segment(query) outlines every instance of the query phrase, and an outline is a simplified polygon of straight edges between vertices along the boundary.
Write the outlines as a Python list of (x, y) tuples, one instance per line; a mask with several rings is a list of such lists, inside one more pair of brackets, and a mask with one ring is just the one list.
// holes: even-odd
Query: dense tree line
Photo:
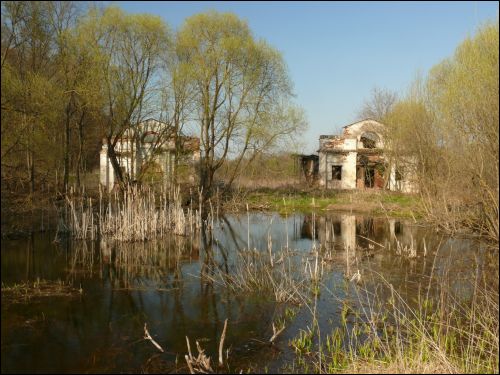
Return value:
[(132, 129), (144, 119), (154, 117), (169, 125), (154, 146), (157, 150), (168, 140), (174, 139), (177, 151), (181, 148), (179, 134), (188, 127), (200, 138), (202, 157), (200, 165), (201, 183), (206, 198), (210, 196), (215, 173), (228, 159), (237, 160), (228, 179), (229, 185), (239, 173), (245, 161), (263, 150), (279, 145), (284, 137), (291, 137), (306, 127), (303, 112), (292, 103), (292, 87), (284, 60), (279, 52), (262, 40), (256, 40), (246, 23), (233, 14), (212, 12), (192, 16), (175, 32), (159, 17), (146, 14), (128, 14), (116, 7), (101, 8), (78, 2), (28, 2), (2, 1), (2, 77), (1, 84), (2, 186), (32, 194), (39, 189), (56, 188), (66, 191), (70, 182), (81, 183), (82, 175), (98, 165), (98, 155), (103, 138), (107, 143), (109, 157), (118, 181), (125, 185), (129, 178), (119, 166), (116, 151), (117, 142), (127, 129)]

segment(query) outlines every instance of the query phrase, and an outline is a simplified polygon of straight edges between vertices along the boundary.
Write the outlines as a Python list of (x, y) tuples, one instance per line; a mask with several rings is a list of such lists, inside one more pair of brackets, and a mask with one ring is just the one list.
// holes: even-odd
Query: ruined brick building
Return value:
[(384, 149), (384, 125), (372, 119), (366, 119), (343, 127), (342, 135), (321, 135), (319, 139), (319, 156), (316, 169), (318, 173), (311, 178), (320, 186), (329, 189), (364, 189), (371, 188), (378, 189), (385, 188), (391, 190), (406, 192), (415, 192), (416, 186), (412, 172), (409, 164), (404, 166), (390, 163)]

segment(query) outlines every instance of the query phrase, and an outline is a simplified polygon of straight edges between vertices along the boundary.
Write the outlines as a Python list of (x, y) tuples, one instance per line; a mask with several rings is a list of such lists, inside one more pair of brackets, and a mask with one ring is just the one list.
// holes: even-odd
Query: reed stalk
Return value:
[(98, 207), (94, 207), (94, 203), (91, 197), (86, 198), (82, 191), (79, 195), (72, 187), (66, 198), (64, 209), (69, 215), (69, 219), (64, 220), (58, 231), (68, 232), (74, 237), (80, 239), (96, 239), (102, 237), (125, 242), (142, 241), (158, 238), (163, 238), (168, 232), (183, 236), (192, 233), (201, 226), (201, 205), (199, 210), (190, 210), (184, 211), (182, 204), (182, 197), (179, 186), (175, 188), (167, 194), (163, 190), (158, 199), (154, 191), (148, 187), (129, 186), (125, 188), (122, 194), (115, 193), (109, 196), (107, 207), (104, 211), (103, 194), (100, 188), (99, 193), (99, 200)]

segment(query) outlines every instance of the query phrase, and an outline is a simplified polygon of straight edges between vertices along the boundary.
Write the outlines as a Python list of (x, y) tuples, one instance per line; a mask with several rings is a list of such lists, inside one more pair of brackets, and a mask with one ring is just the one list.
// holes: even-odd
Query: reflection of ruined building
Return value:
[[(417, 238), (421, 243), (421, 237), (418, 232), (420, 228), (416, 226), (412, 226), (395, 219), (389, 219), (382, 217), (373, 217), (356, 215), (349, 213), (338, 212), (316, 217), (315, 228), (316, 237), (319, 241), (328, 250), (340, 250), (352, 252), (349, 255), (354, 255), (356, 251), (369, 249), (376, 242), (378, 249), (385, 248), (387, 252), (392, 248), (396, 248), (396, 240), (406, 246), (417, 244)], [(304, 238), (312, 238), (306, 234), (311, 230), (309, 227), (313, 225), (311, 216), (305, 215), (301, 233)]]
[(415, 190), (411, 177), (413, 176), (407, 165), (404, 173), (402, 167), (389, 166), (389, 161), (384, 152), (384, 146), (383, 137), (384, 125), (374, 120), (367, 119), (345, 126), (342, 135), (320, 135), (319, 162), (318, 168), (319, 176), (319, 184), (325, 188), (344, 189), (385, 188), (398, 191), (411, 192)]
[[(154, 119), (150, 119), (140, 123), (137, 127), (126, 130), (116, 144), (115, 149), (118, 161), (123, 173), (128, 175), (131, 181), (141, 176), (161, 177), (167, 182), (170, 178), (174, 168), (176, 151), (173, 128), (166, 124)], [(200, 157), (200, 143), (199, 138), (181, 135), (178, 139), (180, 147), (178, 152), (180, 156), (178, 166), (186, 170), (187, 178), (194, 183), (195, 173), (194, 166)], [(109, 147), (104, 139), (100, 155), (100, 183), (110, 189), (114, 186), (116, 180), (114, 171), (107, 153)]]

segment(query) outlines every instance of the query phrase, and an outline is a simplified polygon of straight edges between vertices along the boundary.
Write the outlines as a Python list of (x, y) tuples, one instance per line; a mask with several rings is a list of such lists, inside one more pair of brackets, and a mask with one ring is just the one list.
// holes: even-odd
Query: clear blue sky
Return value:
[(478, 26), (488, 20), (498, 21), (499, 7), (497, 2), (466, 1), (462, 2), (249, 2), (176, 2), (122, 1), (116, 3), (127, 12), (159, 14), (174, 29), (178, 28), (188, 16), (211, 9), (223, 12), (229, 11), (246, 20), (255, 36), (264, 39), (283, 53), (296, 92), (296, 102), (305, 109), (309, 124), (309, 129), (304, 138), (305, 146), (302, 152), (309, 153), (317, 151), (319, 134), (337, 134), (341, 127), (356, 120), (357, 111), (374, 86), (402, 92), (406, 89), (418, 72), (425, 73), (434, 65), (452, 54), (461, 41), (474, 33)]

